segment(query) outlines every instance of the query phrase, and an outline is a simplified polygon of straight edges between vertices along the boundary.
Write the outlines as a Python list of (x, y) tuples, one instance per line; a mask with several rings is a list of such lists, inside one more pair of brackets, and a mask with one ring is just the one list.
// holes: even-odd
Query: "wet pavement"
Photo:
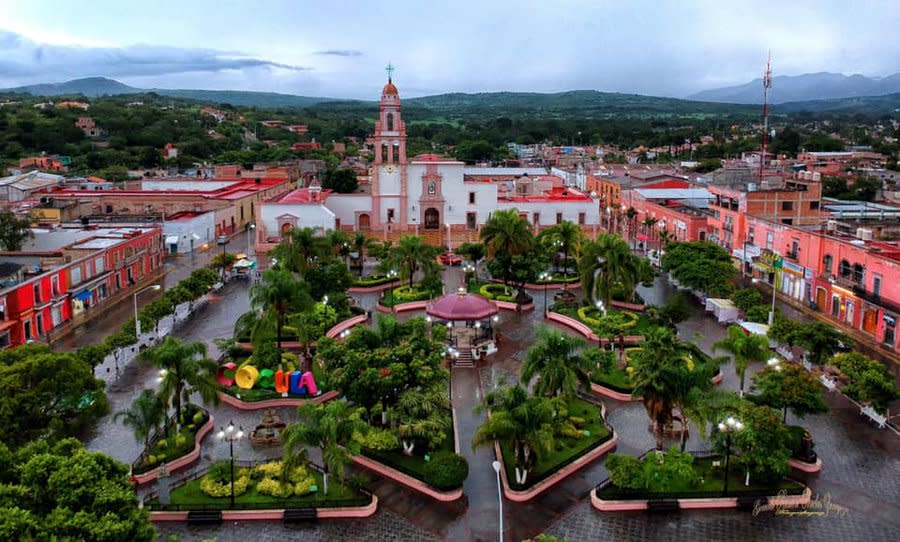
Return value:
[[(528, 504), (503, 503), (505, 540), (521, 540), (545, 531), (574, 541), (587, 540), (893, 540), (900, 539), (900, 439), (892, 433), (872, 427), (858, 415), (858, 409), (841, 396), (831, 393), (826, 399), (832, 409), (826, 414), (807, 417), (799, 423), (811, 429), (824, 468), (820, 474), (806, 476), (815, 491), (848, 510), (842, 517), (789, 517), (731, 511), (682, 513), (661, 515), (600, 513), (592, 508), (587, 498), (591, 489), (607, 476), (602, 460), (592, 463)], [(491, 466), (493, 452), (488, 449), (471, 450), (471, 437), (484, 415), (471, 412), (485, 390), (516, 379), (525, 353), (533, 342), (535, 326), (543, 324), (543, 292), (536, 292), (534, 312), (519, 314), (503, 311), (497, 330), (504, 336), (498, 353), (476, 369), (453, 369), (452, 400), (457, 412), (461, 452), (470, 463), (470, 474), (464, 485), (465, 498), (459, 503), (442, 505), (377, 476), (369, 487), (380, 497), (380, 511), (367, 521), (329, 522), (293, 531), (277, 523), (227, 525), (214, 529), (193, 530), (182, 526), (164, 526), (162, 534), (178, 534), (182, 540), (257, 538), (263, 540), (301, 537), (312, 540), (430, 540), (496, 540), (498, 535), (498, 506), (496, 476)], [(236, 318), (248, 308), (246, 284), (233, 283), (172, 332), (174, 336), (187, 340), (202, 340), (210, 344), (213, 338), (228, 336)], [(607, 400), (608, 420), (619, 436), (618, 452), (637, 454), (655, 446), (643, 405)], [(130, 463), (141, 449), (128, 430), (107, 420), (88, 445)], [(108, 388), (114, 411), (123, 407), (146, 386), (155, 387), (155, 370), (134, 363)], [(707, 316), (696, 303), (697, 311), (678, 328), (680, 337), (694, 341), (709, 354), (712, 343), (724, 337), (726, 328)], [(218, 425), (231, 419), (247, 428), (256, 424), (262, 413), (241, 413), (228, 407), (211, 408)], [(648, 303), (662, 304), (675, 290), (664, 278), (657, 278), (652, 288), (638, 289)], [(227, 456), (227, 446), (209, 437), (203, 443), (202, 463)], [(246, 441), (236, 445), (236, 455), (243, 459), (278, 455), (279, 449), (254, 449)], [(731, 363), (722, 366), (723, 386), (736, 389), (738, 381)], [(357, 295), (360, 306), (373, 311), (377, 294)], [(461, 277), (459, 268), (446, 271), (445, 284), (456, 285)], [(707, 448), (697, 435), (691, 434), (688, 449)], [(291, 409), (281, 413), (286, 420), (295, 419)], [(760, 366), (750, 366), (746, 382)]]

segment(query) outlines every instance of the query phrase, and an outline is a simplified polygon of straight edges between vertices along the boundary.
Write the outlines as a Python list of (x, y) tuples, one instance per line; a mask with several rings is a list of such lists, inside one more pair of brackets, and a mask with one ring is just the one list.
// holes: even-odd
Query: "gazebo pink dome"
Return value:
[(426, 314), (437, 319), (448, 321), (473, 321), (486, 319), (498, 313), (498, 308), (494, 303), (479, 295), (463, 292), (447, 294), (432, 301), (426, 306)]

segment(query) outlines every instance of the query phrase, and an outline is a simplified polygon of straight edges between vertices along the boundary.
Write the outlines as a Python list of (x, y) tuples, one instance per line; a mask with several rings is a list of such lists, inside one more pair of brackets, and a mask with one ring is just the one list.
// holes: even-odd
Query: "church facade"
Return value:
[(600, 224), (599, 201), (573, 187), (564, 186), (564, 181), (539, 168), (497, 168), (469, 167), (457, 160), (433, 154), (426, 154), (408, 158), (406, 150), (407, 137), (398, 90), (390, 78), (382, 91), (379, 114), (371, 142), (375, 154), (370, 170), (368, 192), (338, 194), (312, 187), (302, 188), (273, 200), (257, 203), (257, 251), (264, 253), (276, 245), (284, 233), (295, 227), (311, 227), (324, 230), (338, 229), (364, 232), (379, 239), (396, 239), (405, 234), (422, 235), (428, 243), (452, 248), (463, 242), (477, 240), (479, 230), (495, 210), (512, 208), (539, 229), (567, 220), (580, 225), (589, 235), (596, 234)]

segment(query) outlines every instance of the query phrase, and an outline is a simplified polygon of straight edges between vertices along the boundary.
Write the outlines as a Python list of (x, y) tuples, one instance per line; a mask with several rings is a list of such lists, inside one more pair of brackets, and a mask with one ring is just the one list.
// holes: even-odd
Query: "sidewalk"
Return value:
[[(822, 322), (835, 327), (855, 341), (859, 350), (875, 359), (890, 362), (889, 369), (896, 375), (900, 374), (900, 354), (880, 347), (876, 342), (874, 337), (849, 326), (843, 322), (835, 320), (823, 313), (814, 310), (804, 304), (777, 292), (776, 301), (782, 308), (786, 306), (793, 310), (801, 313), (808, 317), (817, 319)], [(771, 299), (771, 286), (765, 283), (751, 284), (761, 290)]]

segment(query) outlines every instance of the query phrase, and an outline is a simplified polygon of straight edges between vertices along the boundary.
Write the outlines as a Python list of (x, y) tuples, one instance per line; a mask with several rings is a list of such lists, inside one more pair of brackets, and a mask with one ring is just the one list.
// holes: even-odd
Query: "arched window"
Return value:
[(393, 131), (394, 129), (394, 117), (392, 113), (387, 113), (386, 118), (386, 130), (389, 131)]
[(858, 263), (853, 265), (853, 280), (858, 283), (862, 284), (864, 280), (864, 266)]
[(428, 183), (428, 195), (432, 195), (436, 194), (436, 184), (433, 180)]
[(831, 274), (832, 272), (832, 264), (833, 260), (831, 255), (826, 254), (823, 259), (823, 263), (826, 274)]
[(846, 260), (842, 259), (839, 265), (839, 273), (841, 277), (846, 278), (851, 275), (851, 267), (850, 263)]

